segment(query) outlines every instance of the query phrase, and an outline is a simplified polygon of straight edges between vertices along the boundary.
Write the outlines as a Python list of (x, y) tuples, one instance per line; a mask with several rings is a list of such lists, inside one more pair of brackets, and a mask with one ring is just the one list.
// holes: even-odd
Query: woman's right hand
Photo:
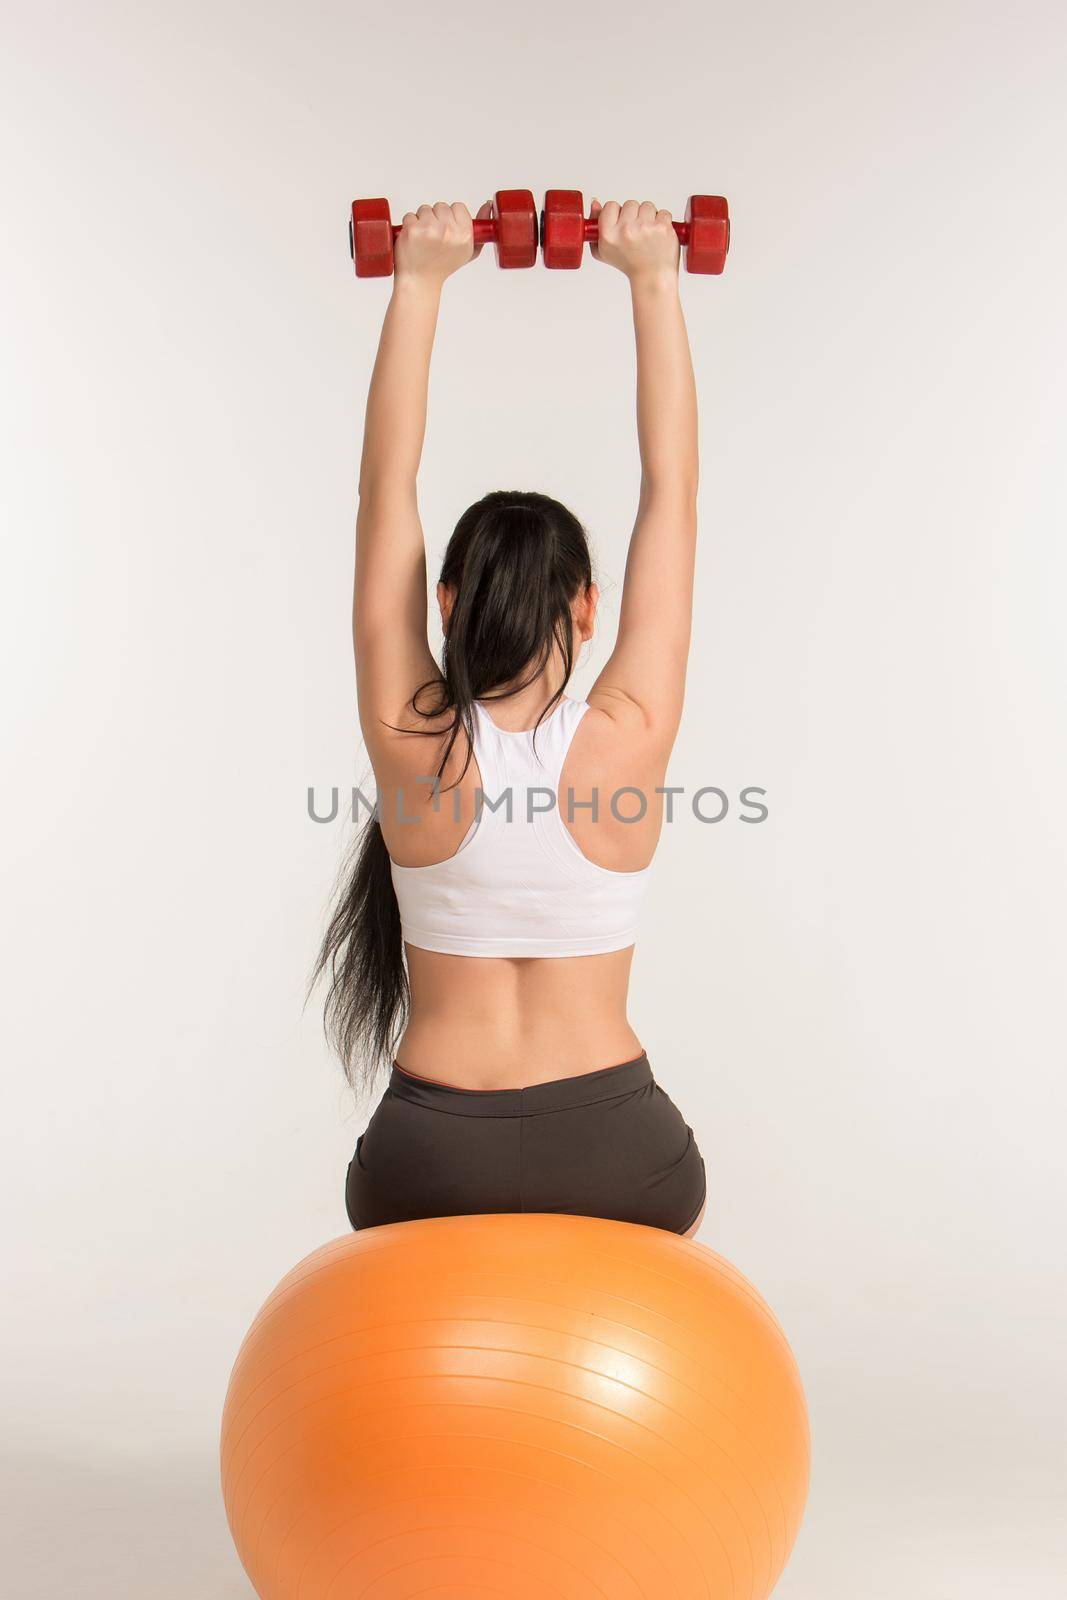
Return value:
[(639, 279), (677, 275), (679, 261), (679, 243), (669, 211), (659, 210), (650, 202), (627, 201), (621, 206), (615, 202), (601, 203), (594, 198), (591, 204), (591, 214), (598, 222), (599, 242), (590, 248), (595, 258), (619, 269), (633, 282)]
[[(480, 253), (480, 246), (475, 246), (471, 216), (465, 204), (439, 202), (432, 206), (423, 204), (416, 213), (407, 212), (402, 219), (402, 228), (394, 247), (394, 269), (397, 279), (415, 279), (439, 286), (453, 273)], [(478, 211), (479, 218), (489, 216), (491, 207), (487, 201)]]

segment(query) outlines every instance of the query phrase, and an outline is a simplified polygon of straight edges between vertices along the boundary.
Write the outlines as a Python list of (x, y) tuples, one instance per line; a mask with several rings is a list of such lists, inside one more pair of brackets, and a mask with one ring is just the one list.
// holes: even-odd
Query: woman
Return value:
[(679, 244), (668, 213), (648, 203), (594, 204), (600, 227), (595, 256), (629, 278), (636, 336), (638, 433), (642, 473), (615, 648), (584, 703), (564, 695), (578, 648), (592, 636), (598, 597), (583, 528), (561, 504), (535, 492), (493, 492), (463, 513), (448, 545), (436, 593), (446, 642), (440, 669), (428, 649), (426, 561), (415, 488), (425, 429), (429, 364), (444, 281), (477, 254), (467, 208), (442, 203), (405, 215), (395, 251), (395, 282), (369, 391), (359, 489), (353, 622), (360, 720), (377, 782), (380, 818), (365, 829), (353, 874), (329, 925), (316, 970), (331, 972), (327, 1025), (352, 1078), (395, 1055), (387, 1088), (356, 1147), (345, 1194), (353, 1227), (471, 1212), (552, 1211), (599, 1215), (695, 1234), (706, 1204), (704, 1165), (688, 1125), (656, 1082), (625, 1010), (638, 907), (661, 826), (661, 786), (681, 715), (691, 621), (698, 459), (695, 385), (678, 288)]

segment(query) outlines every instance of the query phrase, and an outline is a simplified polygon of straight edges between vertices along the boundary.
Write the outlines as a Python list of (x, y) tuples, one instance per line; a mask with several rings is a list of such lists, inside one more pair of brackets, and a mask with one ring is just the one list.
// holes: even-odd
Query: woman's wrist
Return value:
[(395, 273), (392, 293), (395, 300), (435, 307), (439, 304), (444, 280), (417, 273)]
[(677, 269), (670, 267), (653, 269), (637, 272), (629, 276), (631, 292), (635, 300), (642, 297), (653, 298), (661, 298), (679, 293), (679, 279)]

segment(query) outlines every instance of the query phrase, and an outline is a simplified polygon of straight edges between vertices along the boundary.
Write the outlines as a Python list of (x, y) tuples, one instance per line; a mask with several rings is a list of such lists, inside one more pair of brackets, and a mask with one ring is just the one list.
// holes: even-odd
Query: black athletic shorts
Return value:
[(472, 1090), (432, 1082), (393, 1067), (388, 1086), (358, 1142), (347, 1174), (346, 1203), (350, 1223), (357, 1229), (430, 1217), (477, 1213), (543, 1212), (591, 1215), (686, 1233), (700, 1213), (706, 1190), (704, 1163), (691, 1130), (666, 1093), (655, 1082), (646, 1056), (623, 1064), (522, 1089)]

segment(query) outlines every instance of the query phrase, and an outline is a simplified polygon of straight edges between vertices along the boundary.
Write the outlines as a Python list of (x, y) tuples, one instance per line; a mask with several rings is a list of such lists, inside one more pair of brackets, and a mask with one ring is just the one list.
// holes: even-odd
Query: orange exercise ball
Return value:
[(231, 1376), (222, 1429), (222, 1478), (228, 1520), (242, 1561), (260, 1600), (485, 1600), (765, 1600), (775, 1586), (797, 1534), (809, 1481), (809, 1435), (801, 1380), (784, 1335), (762, 1298), (734, 1268), (701, 1245), (659, 1229), (570, 1215), (496, 1214), (431, 1219), (370, 1229), (341, 1238), (308, 1257), (284, 1279), (256, 1317)]

